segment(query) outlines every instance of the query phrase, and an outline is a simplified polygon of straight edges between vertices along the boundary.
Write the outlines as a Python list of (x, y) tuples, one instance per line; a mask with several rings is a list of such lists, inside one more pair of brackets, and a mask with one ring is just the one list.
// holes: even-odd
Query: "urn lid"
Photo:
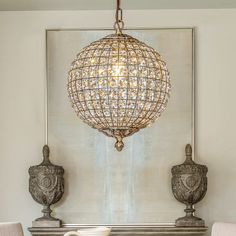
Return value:
[(185, 148), (185, 152), (186, 158), (183, 164), (179, 165), (173, 166), (171, 170), (172, 174), (191, 174), (195, 173), (206, 174), (208, 170), (207, 166), (198, 164), (193, 161), (192, 156), (192, 148), (190, 144), (187, 144)]
[(52, 174), (63, 174), (64, 172), (64, 170), (62, 166), (59, 166), (52, 164), (49, 158), (50, 150), (48, 146), (49, 145), (44, 145), (42, 152), (43, 152), (43, 161), (39, 165), (31, 166), (29, 169), (29, 174), (32, 175), (36, 175), (43, 172), (45, 173)]

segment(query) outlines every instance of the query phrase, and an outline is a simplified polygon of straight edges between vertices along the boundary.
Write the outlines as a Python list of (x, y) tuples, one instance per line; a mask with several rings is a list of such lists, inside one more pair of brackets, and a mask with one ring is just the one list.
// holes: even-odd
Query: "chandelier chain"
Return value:
[(124, 27), (123, 14), (122, 10), (120, 6), (120, 0), (117, 0), (116, 12), (115, 17), (114, 29), (116, 30), (116, 34), (122, 34), (122, 31)]

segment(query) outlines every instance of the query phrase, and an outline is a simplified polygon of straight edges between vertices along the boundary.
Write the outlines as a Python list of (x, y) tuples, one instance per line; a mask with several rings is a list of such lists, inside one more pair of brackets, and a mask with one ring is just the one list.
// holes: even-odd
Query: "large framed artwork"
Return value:
[(113, 139), (106, 137), (101, 133), (85, 124), (77, 117), (70, 104), (67, 94), (67, 73), (70, 68), (70, 64), (80, 50), (91, 42), (111, 33), (111, 30), (90, 29), (86, 30), (47, 30), (47, 127), (46, 131), (47, 141), (50, 148), (52, 161), (63, 166), (65, 170), (65, 193), (62, 200), (56, 206), (55, 215), (66, 223), (71, 224), (75, 223), (86, 224), (130, 224), (147, 223), (171, 224), (179, 217), (183, 215), (184, 206), (176, 201), (171, 190), (171, 167), (184, 161), (185, 157), (184, 150), (186, 144), (190, 143), (194, 148), (194, 91), (193, 87), (194, 81), (194, 61), (193, 28), (160, 28), (158, 29), (131, 29), (124, 31), (153, 47), (160, 53), (167, 64), (170, 74), (172, 90), (168, 105), (162, 116), (151, 126), (125, 139), (125, 148), (120, 152), (115, 151)]

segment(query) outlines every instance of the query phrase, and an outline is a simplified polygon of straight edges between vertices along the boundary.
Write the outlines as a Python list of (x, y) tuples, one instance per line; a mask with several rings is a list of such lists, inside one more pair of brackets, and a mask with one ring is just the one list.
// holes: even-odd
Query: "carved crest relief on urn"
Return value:
[(192, 148), (190, 144), (187, 144), (185, 149), (186, 159), (183, 164), (179, 165), (173, 166), (171, 171), (172, 173), (172, 190), (174, 195), (177, 200), (186, 205), (185, 213), (186, 211), (186, 216), (180, 218), (176, 220), (176, 226), (189, 227), (201, 227), (205, 226), (205, 222), (200, 218), (194, 216), (195, 209), (193, 208), (193, 204), (197, 203), (203, 199), (206, 193), (207, 189), (207, 178), (206, 176), (208, 169), (205, 165), (196, 164), (192, 159)]
[(60, 227), (61, 221), (51, 216), (52, 211), (50, 208), (51, 205), (54, 204), (60, 200), (64, 192), (64, 179), (63, 177), (64, 171), (63, 167), (52, 164), (49, 159), (49, 148), (46, 144), (43, 148), (43, 162), (40, 164), (29, 168), (29, 173), (30, 177), (29, 182), (29, 191), (36, 202), (43, 205), (43, 211), (42, 209), (43, 216), (39, 218), (32, 222), (33, 227)]

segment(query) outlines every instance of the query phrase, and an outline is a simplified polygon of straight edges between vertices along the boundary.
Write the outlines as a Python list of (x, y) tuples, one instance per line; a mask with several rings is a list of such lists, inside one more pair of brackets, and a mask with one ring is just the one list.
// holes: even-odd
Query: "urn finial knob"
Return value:
[(185, 152), (186, 156), (192, 156), (192, 148), (190, 144), (187, 144), (185, 148)]
[(50, 150), (48, 145), (44, 145), (43, 148), (43, 155), (44, 159), (45, 157), (49, 158)]
[(42, 164), (51, 164), (49, 157), (50, 153), (50, 150), (48, 145), (44, 145), (43, 148), (42, 152), (43, 154), (43, 160)]

